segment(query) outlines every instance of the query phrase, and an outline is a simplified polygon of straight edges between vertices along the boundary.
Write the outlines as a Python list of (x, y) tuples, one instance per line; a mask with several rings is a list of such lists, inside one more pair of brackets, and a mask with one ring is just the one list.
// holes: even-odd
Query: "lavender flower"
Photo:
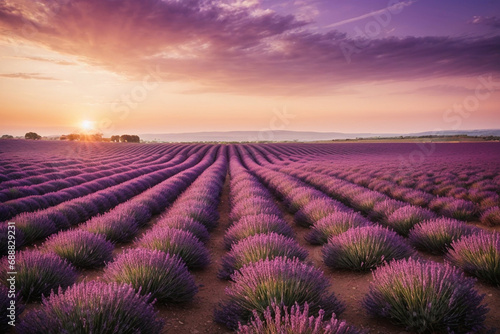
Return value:
[(57, 232), (57, 228), (55, 224), (48, 215), (41, 213), (24, 213), (17, 216), (12, 220), (16, 222), (16, 228), (22, 231), (25, 239), (25, 244), (30, 244), (38, 240), (43, 239), (52, 234)]
[(483, 224), (490, 226), (495, 226), (500, 225), (500, 208), (497, 206), (493, 207), (492, 207), (487, 210), (482, 214), (480, 219)]
[(403, 198), (405, 201), (415, 206), (425, 206), (435, 197), (430, 194), (417, 190), (412, 190), (404, 195)]
[(133, 201), (129, 201), (119, 206), (122, 214), (126, 216), (132, 216), (137, 223), (139, 227), (145, 226), (151, 219), (152, 215), (152, 211), (144, 204)]
[(289, 237), (293, 237), (294, 233), (291, 227), (281, 218), (279, 216), (266, 214), (258, 214), (244, 217), (237, 222), (227, 230), (224, 239), (224, 247), (229, 250), (232, 245), (245, 238), (258, 234), (263, 234), (272, 232)]
[(370, 285), (370, 290), (362, 303), (370, 315), (389, 319), (397, 325), (404, 326), (408, 330), (420, 333), (475, 333), (484, 329), (485, 316), (488, 310), (481, 302), (484, 296), (478, 294), (474, 287), (474, 280), (464, 276), (462, 272), (451, 266), (431, 262), (427, 263), (417, 261), (413, 259), (395, 261), (373, 272), (374, 281)]
[(207, 229), (204, 225), (193, 219), (185, 216), (177, 215), (172, 215), (168, 214), (168, 215), (160, 219), (155, 226), (162, 227), (169, 227), (173, 228), (180, 229), (191, 232), (195, 236), (202, 242), (204, 243), (208, 242), (209, 238), (209, 234)]
[(405, 203), (397, 200), (391, 199), (386, 200), (375, 203), (371, 212), (370, 213), (370, 217), (377, 221), (385, 221), (392, 213), (405, 205)]
[(106, 262), (111, 261), (114, 247), (112, 243), (106, 240), (104, 236), (81, 230), (73, 230), (59, 233), (50, 237), (43, 245), (45, 249), (58, 255), (67, 260), (75, 266), (79, 268), (96, 268), (104, 265)]
[(446, 204), (440, 211), (441, 214), (450, 217), (461, 220), (470, 221), (474, 220), (476, 218), (478, 210), (476, 206), (472, 202), (464, 200), (458, 199), (454, 199)]
[(462, 238), (453, 242), (447, 255), (446, 259), (455, 265), (461, 268), (466, 272), (494, 285), (500, 286), (500, 233), (490, 233), (485, 231), (480, 233), (462, 237)]
[(340, 321), (333, 316), (328, 322), (324, 320), (325, 311), (320, 309), (317, 316), (309, 316), (309, 306), (307, 302), (301, 307), (297, 303), (290, 308), (281, 306), (274, 303), (267, 307), (263, 315), (264, 319), (262, 320), (257, 311), (253, 311), (253, 318), (249, 324), (245, 325), (239, 324), (237, 334), (275, 334), (296, 333), (319, 334), (361, 334), (362, 332), (349, 325), (344, 321)]
[(65, 291), (60, 288), (58, 294), (52, 293), (49, 298), (43, 300), (42, 309), (29, 312), (16, 328), (20, 334), (46, 334), (69, 333), (100, 333), (104, 334), (125, 333), (143, 333), (160, 334), (165, 322), (158, 318), (158, 314), (155, 310), (153, 305), (148, 303), (149, 296), (141, 296), (130, 286), (116, 283), (110, 284), (92, 281), (77, 284)]
[(306, 205), (313, 200), (327, 198), (325, 194), (319, 191), (313, 189), (309, 187), (299, 187), (291, 192), (285, 202), (290, 212), (295, 213), (301, 208)]
[(222, 266), (217, 276), (222, 279), (229, 279), (232, 274), (237, 270), (250, 263), (257, 262), (262, 259), (272, 259), (276, 257), (280, 257), (297, 258), (303, 261), (307, 256), (307, 251), (301, 247), (295, 240), (275, 233), (261, 234), (248, 237), (242, 240), (238, 243), (234, 244), (230, 252), (221, 259)]
[(340, 235), (331, 237), (328, 242), (322, 249), (324, 264), (333, 269), (346, 269), (358, 271), (366, 271), (377, 267), (391, 260), (406, 258), (415, 255), (415, 251), (409, 246), (403, 238), (394, 232), (380, 226), (365, 226), (350, 229)]
[(249, 215), (268, 214), (281, 215), (281, 212), (271, 200), (267, 198), (250, 198), (242, 202), (237, 203), (232, 209), (230, 217), (232, 221), (237, 221), (244, 217)]
[(460, 221), (448, 218), (438, 218), (419, 223), (410, 230), (409, 237), (411, 243), (417, 248), (421, 250), (436, 254), (444, 254), (452, 242), (465, 235), (469, 235), (479, 230)]
[(387, 199), (387, 196), (374, 191), (367, 191), (359, 194), (352, 198), (350, 202), (353, 207), (362, 212), (367, 213), (371, 212), (376, 203), (381, 202)]
[(435, 216), (432, 212), (422, 208), (413, 206), (405, 206), (393, 212), (387, 219), (386, 224), (400, 234), (406, 237), (413, 226), (425, 220), (435, 218)]
[(215, 321), (224, 324), (230, 328), (236, 328), (239, 322), (247, 322), (253, 314), (254, 309), (260, 317), (273, 302), (283, 306), (292, 306), (296, 303), (302, 307), (307, 301), (309, 305), (309, 315), (317, 314), (322, 308), (328, 318), (334, 313), (338, 315), (344, 310), (344, 306), (335, 295), (328, 293), (329, 283), (328, 279), (323, 276), (323, 272), (310, 265), (303, 263), (298, 259), (293, 259), (278, 257), (271, 260), (263, 260), (245, 266), (231, 277), (234, 282), (226, 290), (229, 299), (215, 311)]
[(373, 225), (360, 214), (353, 212), (335, 212), (337, 213), (332, 213), (316, 222), (312, 227), (310, 233), (305, 236), (305, 238), (310, 244), (321, 245), (327, 242), (329, 237), (338, 235), (346, 231), (351, 228), (362, 226), (366, 226)]
[(118, 212), (112, 211), (112, 212), (99, 216), (94, 217), (83, 226), (83, 229), (90, 232), (104, 235), (107, 240), (116, 243), (122, 243), (130, 241), (137, 233), (139, 229), (137, 222), (133, 216), (123, 214), (122, 212)]
[(209, 231), (214, 229), (218, 224), (219, 216), (218, 211), (208, 207), (191, 207), (187, 205), (180, 205), (176, 207), (169, 211), (169, 214), (176, 215), (183, 215), (193, 219), (199, 222), (205, 226)]
[(129, 250), (122, 254), (113, 262), (106, 267), (104, 278), (107, 281), (114, 281), (120, 283), (127, 283), (134, 287), (136, 291), (143, 295), (148, 295), (150, 301), (156, 300), (162, 303), (177, 303), (191, 301), (198, 289), (192, 276), (189, 272), (182, 259), (176, 256), (159, 251), (139, 248)]
[(179, 256), (185, 263), (189, 269), (200, 269), (204, 268), (210, 263), (209, 252), (201, 242), (190, 232), (178, 229), (166, 227), (161, 227), (159, 228), (155, 228), (144, 235), (138, 242), (138, 246), (144, 248), (163, 251), (163, 252)]
[[(65, 288), (75, 282), (77, 275), (76, 271), (73, 266), (66, 261), (54, 254), (45, 254), (38, 251), (24, 251), (16, 254), (16, 269), (17, 273), (15, 283), (16, 289), (26, 302), (39, 300), (43, 295), (47, 295), (54, 289), (61, 287)], [(9, 266), (7, 258), (3, 258), (0, 264), (0, 280), (3, 284), (7, 285)]]
[(314, 200), (310, 202), (305, 206), (298, 211), (296, 213), (294, 217), (297, 224), (304, 227), (309, 227), (321, 219), (333, 213), (345, 210), (343, 208), (338, 206), (337, 202), (330, 199), (320, 199), (318, 200)]

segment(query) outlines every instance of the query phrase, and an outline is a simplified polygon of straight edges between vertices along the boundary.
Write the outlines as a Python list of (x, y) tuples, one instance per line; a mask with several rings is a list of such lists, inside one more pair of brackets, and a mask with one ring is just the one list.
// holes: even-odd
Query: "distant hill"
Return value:
[(351, 133), (329, 132), (320, 132), (286, 131), (281, 130), (271, 131), (240, 131), (218, 132), (167, 133), (157, 134), (139, 134), (140, 138), (145, 141), (170, 142), (244, 142), (267, 141), (296, 141), (303, 142), (363, 138), (377, 138), (381, 137), (386, 138), (405, 136), (414, 136), (414, 137), (435, 135), (440, 136), (460, 135), (477, 136), (500, 136), (500, 129), (493, 129), (491, 130), (452, 130), (448, 131), (409, 133), (392, 134), (382, 133)]

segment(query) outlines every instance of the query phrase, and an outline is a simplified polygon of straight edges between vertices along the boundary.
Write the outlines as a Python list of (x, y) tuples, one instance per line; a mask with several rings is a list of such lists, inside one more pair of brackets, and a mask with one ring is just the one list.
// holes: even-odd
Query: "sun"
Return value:
[(81, 128), (86, 131), (89, 131), (93, 129), (93, 122), (88, 120), (83, 120), (81, 124)]

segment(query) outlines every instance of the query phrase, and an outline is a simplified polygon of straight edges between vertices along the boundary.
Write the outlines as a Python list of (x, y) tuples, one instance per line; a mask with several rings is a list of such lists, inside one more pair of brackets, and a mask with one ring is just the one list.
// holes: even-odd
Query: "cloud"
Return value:
[[(79, 61), (114, 72), (131, 79), (140, 80), (153, 72), (164, 81), (178, 81), (196, 83), (199, 87), (196, 91), (214, 91), (241, 94), (303, 94), (308, 95), (325, 94), (351, 83), (456, 76), (466, 76), (500, 72), (500, 37), (477, 38), (417, 37), (353, 40), (338, 31), (314, 32), (307, 23), (291, 15), (282, 15), (264, 8), (256, 1), (168, 0), (76, 0), (60, 5), (51, 0), (5, 0), (0, 6), (0, 29), (8, 30), (21, 39), (66, 55), (76, 56)], [(400, 2), (409, 5), (412, 1)]]
[(45, 80), (56, 81), (60, 81), (59, 79), (43, 75), (44, 74), (38, 73), (2, 73), (0, 76), (1, 77), (17, 79), (26, 79)]
[(472, 24), (484, 25), (489, 26), (495, 28), (500, 28), (500, 19), (495, 16), (487, 17), (489, 16), (474, 16), (472, 20), (468, 22)]
[(342, 25), (350, 23), (355, 22), (368, 18), (372, 18), (375, 16), (386, 13), (395, 13), (400, 12), (403, 8), (411, 5), (417, 1), (415, 0), (405, 1), (397, 2), (385, 8), (355, 17), (337, 22), (326, 26), (325, 28), (335, 28)]
[(72, 65), (76, 65), (76, 63), (64, 60), (60, 60), (47, 58), (31, 56), (26, 56), (24, 57), (15, 57), (18, 59), (30, 60), (43, 62), (47, 62), (59, 65), (68, 66)]
[[(431, 86), (426, 86), (406, 91), (394, 92), (395, 95), (405, 94), (409, 94), (411, 95), (415, 94), (420, 95), (420, 94), (440, 96), (447, 95), (453, 96), (462, 95), (462, 96), (473, 95), (477, 93), (476, 88), (470, 88), (462, 86), (448, 85), (429, 85)], [(500, 91), (497, 87), (490, 90), (494, 92)]]

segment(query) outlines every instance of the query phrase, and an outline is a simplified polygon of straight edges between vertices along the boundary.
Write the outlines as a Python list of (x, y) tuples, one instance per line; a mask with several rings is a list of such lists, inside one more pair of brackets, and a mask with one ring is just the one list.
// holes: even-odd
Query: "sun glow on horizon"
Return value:
[(82, 130), (87, 131), (93, 130), (94, 126), (93, 127), (93, 122), (88, 120), (83, 120), (85, 121), (82, 121), (80, 126)]

